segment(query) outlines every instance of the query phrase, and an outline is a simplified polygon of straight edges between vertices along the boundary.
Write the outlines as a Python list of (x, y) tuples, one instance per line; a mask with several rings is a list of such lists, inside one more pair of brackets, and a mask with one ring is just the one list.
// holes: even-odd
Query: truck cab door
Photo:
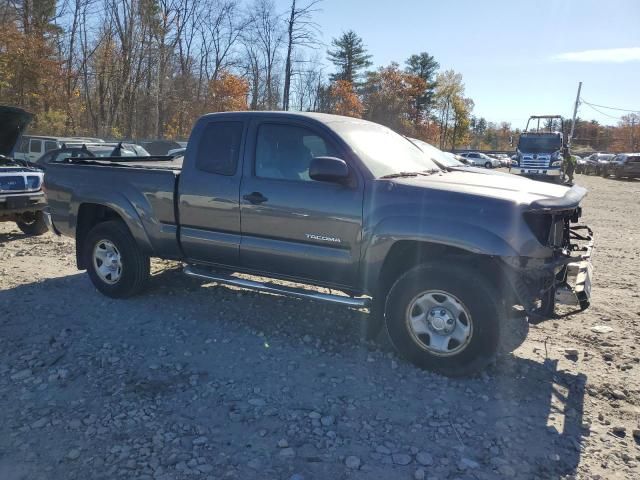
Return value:
[(245, 120), (236, 120), (226, 116), (224, 120), (213, 119), (198, 123), (193, 132), (185, 154), (184, 168), (180, 176), (178, 188), (178, 217), (180, 241), (184, 256), (190, 261), (226, 266), (237, 266), (239, 262), (240, 226), (239, 191), (242, 172), (240, 167), (245, 133)]
[(349, 164), (348, 157), (339, 147), (329, 131), (312, 124), (297, 120), (263, 117), (253, 121), (250, 127), (240, 197), (242, 228), (240, 255), (241, 266), (248, 270), (316, 283), (340, 286), (356, 286), (360, 255), (364, 182), (351, 164), (349, 185), (311, 180), (308, 167), (314, 157), (329, 156), (341, 158)]

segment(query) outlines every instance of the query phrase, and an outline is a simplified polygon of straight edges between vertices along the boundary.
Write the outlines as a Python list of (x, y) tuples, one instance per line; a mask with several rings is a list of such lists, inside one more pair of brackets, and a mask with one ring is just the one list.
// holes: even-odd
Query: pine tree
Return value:
[(353, 31), (344, 32), (341, 37), (332, 39), (333, 50), (328, 51), (328, 59), (333, 63), (336, 68), (336, 73), (330, 76), (332, 81), (344, 80), (354, 84), (362, 70), (372, 65), (371, 58), (367, 51), (362, 39)]
[(434, 105), (435, 83), (435, 76), (439, 67), (439, 64), (434, 57), (425, 52), (412, 55), (406, 62), (406, 72), (419, 77), (425, 81), (426, 87), (423, 93), (416, 99), (415, 110), (417, 116), (416, 121), (421, 117), (429, 114)]

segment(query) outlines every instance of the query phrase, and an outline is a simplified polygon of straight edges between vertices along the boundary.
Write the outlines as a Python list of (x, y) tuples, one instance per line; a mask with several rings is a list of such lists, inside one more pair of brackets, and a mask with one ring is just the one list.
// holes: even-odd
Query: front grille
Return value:
[(0, 177), (0, 192), (9, 192), (22, 191), (26, 190), (26, 184), (24, 176), (8, 176), (4, 177)]
[(520, 167), (527, 168), (549, 168), (549, 160), (545, 158), (542, 159), (524, 158), (520, 162)]

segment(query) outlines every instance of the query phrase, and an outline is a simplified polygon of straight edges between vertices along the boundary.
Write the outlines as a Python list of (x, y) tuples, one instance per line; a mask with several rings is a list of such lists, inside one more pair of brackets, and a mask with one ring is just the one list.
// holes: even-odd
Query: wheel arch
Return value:
[(494, 288), (503, 292), (505, 287), (511, 288), (505, 276), (504, 268), (498, 258), (494, 256), (474, 252), (461, 248), (427, 241), (411, 240), (401, 240), (394, 243), (389, 250), (380, 269), (378, 294), (384, 297), (397, 279), (404, 273), (417, 266), (432, 263), (460, 262), (472, 268), (490, 281)]
[(118, 206), (87, 202), (79, 205), (77, 216), (76, 231), (76, 260), (77, 268), (81, 270), (87, 269), (82, 254), (87, 234), (97, 225), (104, 222), (114, 220), (122, 222), (127, 228), (141, 248), (146, 253), (150, 254), (153, 250), (147, 234), (143, 227), (139, 217), (135, 212), (128, 211)]

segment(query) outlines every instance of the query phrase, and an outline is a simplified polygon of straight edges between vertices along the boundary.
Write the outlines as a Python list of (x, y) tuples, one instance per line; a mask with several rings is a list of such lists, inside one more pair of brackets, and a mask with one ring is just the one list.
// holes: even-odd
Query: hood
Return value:
[(533, 180), (511, 174), (497, 175), (490, 175), (468, 171), (453, 171), (428, 176), (399, 178), (391, 180), (397, 184), (438, 190), (478, 197), (483, 197), (510, 202), (536, 209), (543, 209), (570, 208), (575, 207), (586, 194), (586, 189), (576, 186), (570, 188), (565, 186)]
[(6, 156), (10, 156), (14, 149), (19, 138), (31, 120), (33, 115), (19, 108), (3, 106), (0, 106), (0, 155)]

